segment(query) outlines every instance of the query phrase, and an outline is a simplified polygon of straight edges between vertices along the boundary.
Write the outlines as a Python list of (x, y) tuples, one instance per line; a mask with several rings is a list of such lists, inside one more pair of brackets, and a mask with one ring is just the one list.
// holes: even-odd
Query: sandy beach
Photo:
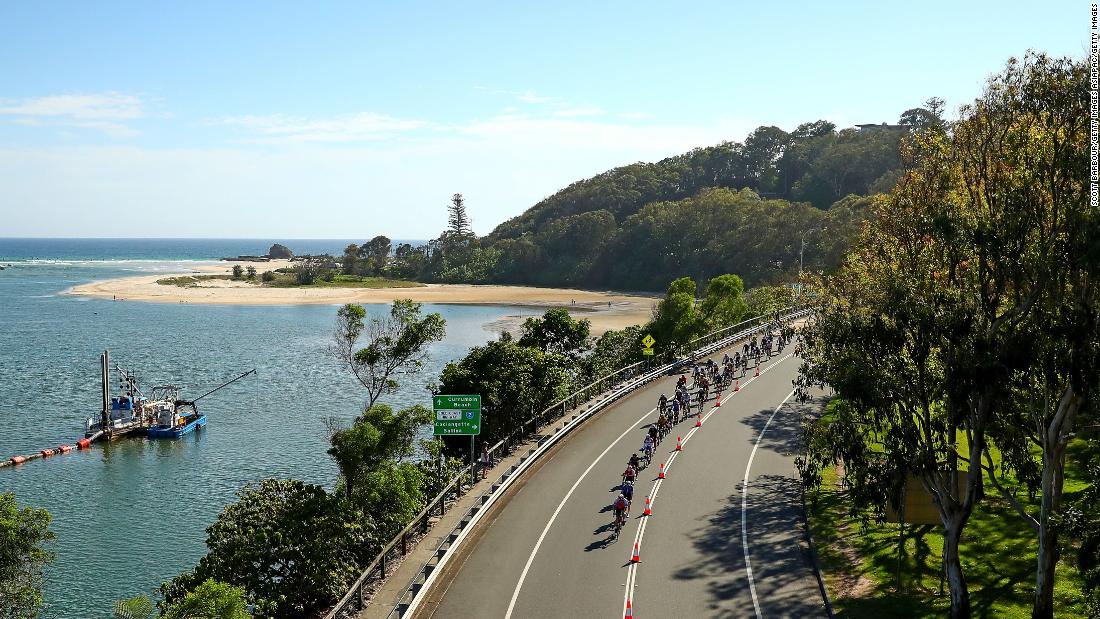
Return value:
[[(269, 262), (229, 262), (198, 267), (191, 272), (137, 276), (92, 282), (68, 289), (68, 294), (118, 300), (169, 303), (264, 305), (371, 303), (388, 303), (397, 298), (408, 298), (422, 303), (504, 305), (543, 308), (566, 307), (574, 316), (591, 320), (593, 334), (598, 335), (609, 330), (647, 322), (658, 299), (646, 296), (608, 292), (567, 289), (493, 285), (434, 284), (405, 288), (269, 288), (243, 281), (213, 280), (191, 287), (158, 284), (157, 280), (182, 275), (230, 273), (234, 265), (253, 266), (260, 272), (289, 266), (290, 261), (274, 260)], [(503, 330), (516, 331), (522, 322), (521, 317), (506, 317), (493, 325)]]

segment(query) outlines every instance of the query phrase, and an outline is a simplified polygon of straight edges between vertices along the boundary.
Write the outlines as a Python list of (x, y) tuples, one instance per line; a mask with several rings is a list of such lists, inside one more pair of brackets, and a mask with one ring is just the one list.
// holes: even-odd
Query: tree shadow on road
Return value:
[[(804, 449), (804, 439), (802, 429), (803, 421), (808, 418), (816, 418), (830, 398), (824, 397), (816, 397), (804, 403), (789, 400), (775, 416), (759, 444), (761, 448), (768, 449), (790, 457), (803, 453)], [(747, 415), (740, 421), (753, 430), (749, 442), (751, 448), (775, 411), (774, 409), (763, 409)]]
[[(825, 612), (803, 536), (801, 495), (797, 480), (784, 476), (762, 476), (751, 482), (748, 515), (749, 549), (754, 579), (763, 614), (799, 617), (823, 616)], [(741, 493), (740, 488), (727, 497), (722, 508), (704, 519), (704, 525), (687, 534), (698, 556), (672, 573), (674, 578), (683, 581), (702, 580), (708, 593), (708, 617), (741, 617), (752, 614), (750, 590), (745, 567), (741, 525)]]

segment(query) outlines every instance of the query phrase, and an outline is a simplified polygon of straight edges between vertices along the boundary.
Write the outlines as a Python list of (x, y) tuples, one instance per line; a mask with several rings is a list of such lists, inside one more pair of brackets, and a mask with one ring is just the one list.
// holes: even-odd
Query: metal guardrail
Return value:
[[(534, 435), (560, 412), (561, 416), (597, 395), (612, 390), (605, 398), (599, 399), (589, 408), (564, 423), (552, 436), (543, 439), (497, 480), (438, 547), (432, 558), (439, 560), (451, 549), (452, 545), (494, 494), (507, 485), (511, 476), (526, 465), (539, 449), (549, 442), (555, 442), (567, 429), (571, 429), (605, 406), (674, 368), (723, 347), (731, 340), (748, 337), (754, 331), (770, 323), (772, 315), (747, 320), (696, 338), (685, 346), (691, 353), (658, 366), (658, 361), (654, 359), (638, 362), (601, 377), (542, 410), (488, 449), (491, 461), (507, 456), (527, 437)], [(367, 584), (385, 579), (388, 558), (399, 548), (401, 558), (407, 554), (411, 535), (428, 533), (432, 516), (437, 513), (441, 517), (446, 512), (448, 497), (456, 499), (465, 492), (464, 481), (476, 471), (475, 464), (462, 468), (442, 491), (400, 532), (385, 545), (374, 560), (359, 576), (342, 598), (323, 619), (344, 619), (366, 607)], [(426, 581), (418, 584), (415, 579), (406, 586), (390, 616), (402, 616), (435, 568), (430, 561), (419, 571)], [(801, 317), (807, 310), (788, 313), (793, 307), (779, 311), (785, 320)], [(409, 602), (403, 601), (411, 595)]]

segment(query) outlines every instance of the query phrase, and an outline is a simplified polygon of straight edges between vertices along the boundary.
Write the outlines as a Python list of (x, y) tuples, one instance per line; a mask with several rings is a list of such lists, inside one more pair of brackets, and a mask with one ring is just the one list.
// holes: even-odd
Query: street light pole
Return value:
[(800, 264), (799, 273), (799, 278), (801, 282), (803, 271), (803, 256), (806, 242), (805, 237), (808, 231), (803, 231), (801, 239), (800, 257), (799, 266)]
[(814, 232), (827, 230), (827, 228), (822, 228), (820, 229), (814, 228), (802, 231), (801, 238), (801, 242), (799, 258), (799, 272), (798, 295), (799, 299), (801, 297), (803, 268), (803, 258), (807, 235)]

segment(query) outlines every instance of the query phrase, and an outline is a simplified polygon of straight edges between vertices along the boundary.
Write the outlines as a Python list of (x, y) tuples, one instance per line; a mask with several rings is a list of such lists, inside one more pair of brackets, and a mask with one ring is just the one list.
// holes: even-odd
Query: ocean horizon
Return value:
[[(275, 242), (286, 246), (297, 255), (306, 254), (327, 254), (340, 255), (348, 244), (364, 242), (369, 239), (348, 239), (196, 238), (176, 237), (152, 238), (0, 237), (0, 263), (67, 260), (89, 262), (153, 261), (213, 261), (241, 255), (265, 255)], [(428, 242), (420, 239), (392, 239), (393, 246), (403, 243), (418, 245)]]

